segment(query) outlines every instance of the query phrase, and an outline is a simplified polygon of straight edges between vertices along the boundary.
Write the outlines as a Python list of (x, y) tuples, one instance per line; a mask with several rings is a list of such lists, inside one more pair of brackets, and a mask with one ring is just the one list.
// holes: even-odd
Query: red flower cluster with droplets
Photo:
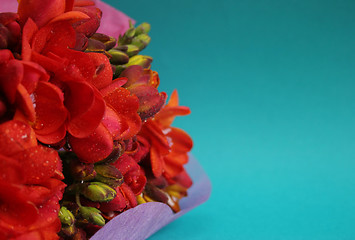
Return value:
[(150, 70), (152, 58), (139, 54), (151, 40), (148, 34), (150, 27), (146, 22), (136, 27), (131, 24), (125, 33), (119, 36), (110, 36), (96, 32), (100, 25), (102, 13), (91, 0), (44, 0), (38, 1), (20, 0), (17, 13), (0, 13), (0, 214), (0, 239), (86, 239), (91, 236), (108, 221), (122, 212), (143, 203), (154, 201), (167, 203), (175, 212), (179, 210), (178, 203), (192, 183), (184, 168), (188, 160), (188, 153), (192, 147), (192, 139), (182, 130), (170, 126), (176, 116), (190, 114), (188, 107), (178, 106), (177, 91), (173, 92), (168, 103), (166, 93), (157, 91), (160, 80), (157, 72)]

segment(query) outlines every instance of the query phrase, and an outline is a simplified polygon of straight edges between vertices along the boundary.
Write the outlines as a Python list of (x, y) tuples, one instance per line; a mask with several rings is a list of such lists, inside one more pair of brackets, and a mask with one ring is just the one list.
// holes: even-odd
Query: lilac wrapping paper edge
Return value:
[[(162, 203), (147, 203), (140, 205), (121, 214), (113, 219), (109, 222), (90, 239), (92, 240), (113, 239), (118, 240), (122, 239), (124, 240), (128, 239), (135, 240), (146, 239), (160, 229), (199, 205), (208, 200), (211, 192), (211, 184), (208, 177), (195, 158), (190, 155), (189, 163), (186, 165), (186, 169), (193, 181), (193, 185), (188, 191), (188, 197), (184, 198), (180, 201), (181, 211), (175, 215), (168, 206)], [(134, 21), (123, 13), (105, 3), (98, 0), (94, 0), (97, 6), (101, 9), (103, 13), (101, 25), (97, 32), (103, 33), (112, 36), (116, 38), (125, 32), (129, 27), (129, 20)], [(18, 4), (16, 0), (4, 0), (0, 6), (0, 12), (17, 12), (17, 8)]]
[(133, 240), (137, 240), (146, 239), (160, 229), (189, 211), (208, 200), (211, 193), (211, 183), (207, 175), (194, 157), (190, 155), (189, 162), (186, 166), (186, 169), (193, 181), (193, 185), (188, 191), (188, 197), (184, 198), (180, 201), (181, 211), (175, 214), (172, 211), (168, 206), (162, 203), (152, 202), (139, 205), (132, 209), (126, 211), (116, 217), (109, 222), (90, 239), (93, 240), (111, 239), (120, 240), (124, 240), (128, 239)]

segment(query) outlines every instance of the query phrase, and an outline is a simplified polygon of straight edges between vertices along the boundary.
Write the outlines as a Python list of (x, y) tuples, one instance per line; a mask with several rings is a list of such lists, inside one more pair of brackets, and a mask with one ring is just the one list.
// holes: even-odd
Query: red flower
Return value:
[(157, 89), (159, 82), (159, 77), (157, 73), (149, 69), (145, 69), (138, 65), (133, 65), (124, 70), (120, 75), (120, 77), (127, 77), (127, 82), (122, 86), (127, 89), (132, 93), (138, 97), (139, 101), (139, 107), (138, 112), (143, 121), (144, 120), (155, 115), (161, 109), (164, 104), (166, 100), (166, 93), (164, 92), (159, 93)]
[[(137, 112), (139, 105), (137, 97), (122, 87), (122, 81), (112, 81), (113, 74), (109, 60), (105, 55), (97, 53), (86, 53), (74, 50), (78, 42), (94, 33), (99, 25), (101, 12), (91, 5), (91, 1), (79, 1), (74, 4), (70, 1), (56, 1), (48, 3), (45, 8), (38, 7), (36, 2), (24, 0), (20, 2), (19, 7), (20, 22), (23, 26), (22, 47), (21, 55), (23, 60), (15, 60), (11, 53), (0, 54), (0, 85), (7, 99), (0, 99), (0, 116), (11, 113), (11, 107), (15, 113), (15, 119), (29, 122), (35, 131), (37, 137), (42, 143), (55, 145), (63, 141), (66, 135), (73, 150), (83, 162), (97, 162), (108, 156), (113, 151), (113, 140), (128, 139), (137, 134), (141, 126), (141, 120)], [(9, 120), (13, 116), (8, 116)]]
[(151, 167), (154, 177), (158, 178), (158, 177), (163, 176), (171, 183), (178, 183), (185, 187), (189, 187), (192, 183), (191, 180), (185, 171), (183, 165), (188, 162), (188, 153), (191, 149), (193, 144), (191, 139), (187, 133), (180, 129), (170, 126), (176, 116), (186, 115), (190, 113), (189, 108), (182, 106), (178, 106), (178, 96), (176, 91), (174, 91), (167, 105), (163, 107), (161, 111), (155, 115), (154, 119), (148, 119), (142, 127), (141, 131), (139, 134), (148, 140), (151, 146), (150, 153), (150, 159)]
[(33, 131), (29, 125), (19, 121), (9, 121), (0, 125), (0, 214), (0, 239), (18, 238), (23, 239), (59, 239), (56, 233), (59, 232), (61, 226), (58, 218), (59, 204), (65, 184), (60, 181), (64, 178), (61, 172), (61, 162), (57, 152), (48, 148), (38, 145)]

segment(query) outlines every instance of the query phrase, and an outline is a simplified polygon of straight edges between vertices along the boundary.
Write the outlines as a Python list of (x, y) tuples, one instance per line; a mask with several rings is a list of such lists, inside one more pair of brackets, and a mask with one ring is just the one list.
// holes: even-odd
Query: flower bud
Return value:
[(114, 48), (114, 49), (122, 51), (126, 53), (128, 49), (128, 46), (126, 45), (121, 45)]
[(65, 225), (69, 226), (73, 225), (75, 221), (75, 217), (74, 216), (66, 207), (62, 206), (59, 212), (59, 218), (62, 224)]
[(132, 25), (124, 34), (124, 35), (119, 37), (118, 41), (118, 45), (122, 45), (129, 44), (132, 40), (132, 39), (135, 35), (135, 29)]
[(70, 170), (71, 174), (75, 180), (84, 181), (88, 181), (94, 179), (96, 175), (96, 173), (94, 170), (94, 164), (86, 164), (79, 161), (75, 159), (73, 159), (70, 163)]
[(100, 182), (91, 182), (84, 186), (81, 190), (81, 194), (90, 200), (94, 202), (106, 202), (110, 201), (115, 198), (116, 194), (116, 191), (112, 188), (105, 184)]
[(145, 34), (149, 33), (149, 32), (151, 28), (150, 24), (145, 22), (141, 23), (138, 27), (137, 25), (135, 34), (136, 36), (141, 34)]
[[(121, 155), (125, 152), (125, 144), (123, 142), (119, 141), (114, 141), (113, 144), (113, 149), (110, 155), (103, 160), (97, 163), (103, 164), (101, 163), (112, 163), (116, 162)], [(116, 72), (116, 68), (115, 66), (115, 70)]]
[(129, 57), (131, 57), (138, 54), (140, 50), (139, 47), (135, 46), (137, 45), (127, 44), (129, 45), (123, 45), (128, 47), (127, 48), (126, 52)]
[(129, 62), (129, 56), (125, 53), (122, 51), (114, 49), (112, 49), (107, 52), (113, 57), (110, 60), (111, 63), (116, 65), (120, 65), (125, 64)]
[(155, 201), (160, 202), (167, 203), (169, 199), (166, 193), (153, 185), (149, 183), (147, 183), (144, 190), (144, 195), (148, 195), (147, 196)]
[(103, 51), (101, 52), (105, 51), (106, 47), (105, 44), (98, 40), (91, 38), (88, 41), (88, 46), (87, 44), (86, 52), (92, 52)]
[(114, 166), (112, 165), (105, 164), (101, 165), (96, 165), (95, 168), (96, 173), (97, 171), (96, 179), (101, 182), (105, 183), (114, 188), (118, 187), (119, 186), (123, 183), (123, 176), (119, 170)]
[(101, 42), (105, 45), (105, 50), (107, 51), (113, 48), (116, 44), (116, 39), (110, 36), (100, 33), (96, 33), (90, 38), (97, 40)]
[(125, 65), (126, 67), (134, 65), (138, 65), (143, 67), (144, 68), (149, 68), (151, 63), (154, 60), (149, 56), (141, 55), (137, 55), (130, 58), (128, 63)]
[(85, 207), (83, 206), (79, 208), (79, 212), (80, 211), (82, 217), (91, 223), (92, 223), (99, 226), (103, 226), (105, 225), (105, 221), (103, 217), (100, 215), (101, 211), (95, 208), (91, 207)]
[(136, 28), (132, 27), (130, 28), (125, 32), (124, 36), (128, 39), (133, 38), (135, 35), (135, 29)]
[(139, 35), (133, 38), (131, 44), (136, 46), (141, 50), (145, 48), (150, 42), (151, 38), (146, 34), (143, 34)]

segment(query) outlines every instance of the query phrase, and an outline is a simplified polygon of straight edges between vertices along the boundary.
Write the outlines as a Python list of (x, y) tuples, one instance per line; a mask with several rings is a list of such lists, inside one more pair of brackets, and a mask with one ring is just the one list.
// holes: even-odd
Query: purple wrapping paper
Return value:
[(125, 239), (136, 240), (145, 239), (166, 225), (183, 215), (187, 212), (208, 200), (211, 192), (211, 184), (207, 175), (194, 157), (190, 155), (189, 163), (186, 165), (186, 169), (193, 181), (193, 185), (188, 191), (188, 197), (184, 198), (180, 201), (181, 211), (175, 214), (172, 211), (168, 206), (162, 203), (152, 202), (139, 205), (132, 209), (126, 211), (116, 217), (109, 222), (90, 239), (93, 240), (111, 239), (120, 240), (127, 240)]
[[(209, 197), (211, 192), (211, 184), (206, 174), (195, 158), (190, 155), (190, 160), (186, 167), (186, 169), (193, 181), (193, 185), (188, 191), (188, 197), (184, 198), (180, 201), (181, 211), (175, 215), (167, 205), (155, 202), (142, 204), (134, 208), (124, 212), (110, 221), (90, 239), (92, 240), (113, 239), (117, 240), (122, 239), (138, 240), (147, 238), (160, 229), (192, 209), (206, 201)], [(103, 15), (100, 28), (97, 32), (103, 33), (117, 38), (119, 35), (124, 33), (129, 27), (129, 20), (134, 21), (118, 10), (99, 0), (93, 0), (102, 11)], [(18, 4), (16, 0), (2, 0), (0, 6), (0, 12), (17, 12), (17, 6)]]

